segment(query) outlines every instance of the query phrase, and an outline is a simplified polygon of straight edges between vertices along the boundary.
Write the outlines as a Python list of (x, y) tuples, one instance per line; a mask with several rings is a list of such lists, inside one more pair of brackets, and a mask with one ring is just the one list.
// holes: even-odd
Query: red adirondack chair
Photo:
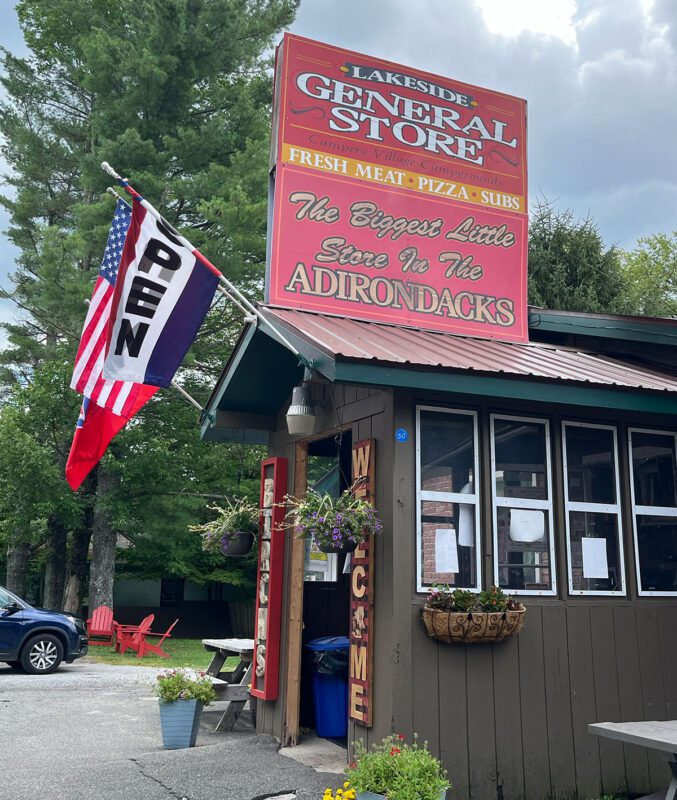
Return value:
[(117, 623), (114, 621), (112, 609), (106, 606), (100, 606), (94, 610), (91, 618), (87, 619), (87, 625), (89, 644), (101, 646), (113, 646), (114, 642), (113, 639)]
[(154, 614), (150, 614), (137, 626), (118, 625), (116, 631), (116, 651), (123, 654), (128, 648), (138, 653), (140, 647), (154, 620)]
[[(164, 634), (154, 633), (150, 631), (147, 632), (140, 644), (137, 657), (140, 658), (144, 657), (147, 653), (154, 653), (159, 656), (165, 658), (170, 658), (169, 654), (161, 648), (161, 646), (165, 639), (171, 637), (171, 632), (179, 620), (177, 618)], [(156, 637), (160, 639), (156, 644), (152, 644), (148, 641), (148, 637)]]

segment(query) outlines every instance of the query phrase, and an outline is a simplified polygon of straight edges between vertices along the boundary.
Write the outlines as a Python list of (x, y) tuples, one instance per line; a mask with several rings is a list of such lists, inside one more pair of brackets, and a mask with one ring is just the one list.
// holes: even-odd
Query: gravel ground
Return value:
[(0, 800), (142, 800), (258, 800), (294, 792), (298, 800), (320, 800), (325, 786), (341, 786), (341, 776), (318, 773), (299, 763), (279, 755), (277, 743), (270, 737), (255, 735), (245, 711), (233, 732), (215, 733), (213, 729), (224, 707), (221, 703), (204, 712), (197, 748), (171, 751), (162, 750), (158, 705), (149, 689), (158, 671), (154, 668), (114, 666), (83, 659), (48, 676), (31, 676), (13, 672), (0, 664)]

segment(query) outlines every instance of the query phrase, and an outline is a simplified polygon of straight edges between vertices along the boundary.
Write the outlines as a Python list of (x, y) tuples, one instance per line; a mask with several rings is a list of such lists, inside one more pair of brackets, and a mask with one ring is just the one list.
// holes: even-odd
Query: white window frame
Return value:
[[(473, 410), (444, 408), (437, 406), (420, 405), (416, 407), (416, 567), (417, 571), (416, 582), (418, 593), (427, 593), (431, 587), (423, 582), (421, 503), (426, 500), (436, 500), (442, 502), (475, 505), (475, 542), (477, 587), (456, 587), (479, 593), (482, 587), (482, 573), (481, 569), (482, 559), (480, 529), (480, 513), (479, 490), (481, 483), (481, 476), (479, 470), (479, 451), (478, 412)], [(421, 434), (420, 411), (431, 411), (443, 414), (467, 415), (473, 418), (473, 444), (474, 448), (473, 471), (474, 494), (426, 491), (421, 491)]]
[[(576, 596), (626, 596), (627, 592), (626, 583), (623, 523), (621, 509), (621, 499), (618, 450), (618, 435), (617, 426), (583, 422), (562, 421), (562, 432), (563, 471), (565, 524), (566, 528), (567, 562), (569, 594)], [(615, 514), (617, 518), (618, 549), (621, 584), (621, 590), (574, 590), (573, 585), (571, 543), (570, 534), (570, 515), (571, 511), (578, 512)], [(566, 427), (592, 428), (612, 431), (613, 437), (613, 448), (615, 464), (615, 472), (616, 504), (570, 501), (568, 489), (568, 468)]]
[(635, 564), (639, 596), (673, 597), (677, 594), (677, 590), (669, 591), (655, 591), (643, 590), (641, 580), (640, 559), (638, 539), (637, 516), (677, 517), (677, 507), (647, 506), (635, 505), (634, 472), (632, 433), (641, 433), (661, 435), (672, 437), (675, 456), (677, 460), (677, 433), (673, 431), (659, 430), (635, 427), (629, 427), (628, 432), (628, 453), (630, 477), (632, 512), (633, 536), (635, 552)]
[[(495, 584), (499, 586), (498, 543), (498, 529), (497, 516), (499, 507), (530, 509), (547, 511), (550, 561), (551, 589), (545, 590), (526, 590), (502, 589), (505, 594), (520, 595), (551, 596), (557, 595), (557, 572), (553, 515), (553, 497), (550, 428), (550, 421), (546, 418), (530, 417), (517, 415), (497, 414), (490, 414), (490, 421), (492, 505), (493, 539), (494, 555), (493, 559), (494, 577)], [(496, 489), (495, 420), (503, 420), (541, 424), (545, 429), (546, 464), (547, 476), (547, 500), (509, 497), (498, 497)]]

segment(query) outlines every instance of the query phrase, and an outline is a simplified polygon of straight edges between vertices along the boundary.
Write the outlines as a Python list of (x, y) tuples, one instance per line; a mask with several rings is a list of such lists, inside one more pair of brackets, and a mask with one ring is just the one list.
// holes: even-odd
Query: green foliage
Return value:
[(447, 586), (436, 585), (430, 590), (425, 604), (431, 608), (452, 612), (501, 612), (507, 610), (515, 610), (521, 608), (520, 604), (511, 597), (507, 596), (499, 587), (493, 586), (479, 594), (466, 590), (457, 589), (453, 590)]
[(618, 250), (613, 247), (606, 249), (596, 225), (590, 218), (578, 222), (570, 211), (557, 211), (547, 202), (540, 202), (530, 217), (528, 257), (528, 299), (530, 304), (547, 308), (572, 311), (616, 313), (623, 310), (625, 302), (625, 281)]
[(300, 538), (313, 538), (317, 544), (338, 547), (360, 543), (373, 534), (382, 532), (382, 525), (377, 512), (371, 503), (353, 495), (354, 486), (342, 493), (335, 500), (329, 493), (321, 494), (310, 488), (303, 498), (285, 497), (285, 503), (289, 508), (286, 516), (287, 527), (295, 529)]
[(627, 313), (631, 313), (659, 317), (677, 317), (677, 230), (670, 234), (659, 234), (639, 239), (637, 247), (633, 251), (621, 253), (621, 258), (628, 289)]
[(217, 515), (214, 519), (200, 525), (189, 526), (190, 531), (200, 533), (203, 551), (210, 553), (220, 553), (222, 545), (227, 544), (238, 532), (257, 533), (259, 524), (260, 509), (255, 505), (245, 498), (239, 498), (232, 502), (226, 499), (226, 506), (210, 505), (208, 509), (216, 512)]
[(356, 744), (354, 761), (346, 771), (350, 786), (358, 792), (370, 792), (387, 795), (388, 800), (439, 800), (440, 792), (449, 788), (450, 784), (440, 763), (429, 751), (425, 742), (421, 746), (415, 733), (413, 744), (407, 744), (402, 735), (392, 735), (386, 738), (378, 745), (374, 744), (370, 750), (366, 749), (361, 741)]
[[(0, 356), (0, 391), (5, 404), (0, 417), (0, 435), (7, 444), (0, 454), (0, 536), (26, 537), (33, 543), (33, 566), (38, 569), (50, 520), (63, 521), (69, 531), (85, 523), (98, 491), (96, 475), (74, 496), (62, 476), (81, 399), (67, 387), (74, 357), (113, 211), (113, 199), (104, 192), (110, 180), (98, 165), (108, 159), (253, 300), (260, 294), (264, 270), (271, 88), (270, 51), (276, 34), (292, 21), (299, 0), (88, 0), (19, 0), (17, 11), (31, 55), (24, 60), (2, 50), (2, 82), (6, 99), (0, 103), (0, 150), (10, 169), (6, 184), (11, 188), (0, 201), (10, 214), (9, 237), (20, 250), (11, 286), (4, 289), (21, 310), (21, 320), (5, 326), (9, 343)], [(223, 560), (203, 553), (187, 526), (205, 520), (205, 501), (235, 494), (257, 497), (259, 449), (201, 443), (197, 415), (173, 391), (160, 391), (115, 440), (101, 466), (116, 478), (104, 504), (129, 546), (122, 551), (118, 574), (144, 578), (174, 575), (198, 582), (224, 580), (253, 591), (252, 566), (245, 562), (224, 569)], [(194, 397), (205, 401), (242, 325), (240, 311), (220, 300), (213, 307), (184, 363), (180, 382)]]
[[(173, 636), (163, 641), (162, 648), (169, 656), (168, 659), (152, 653), (145, 654), (143, 659), (139, 659), (135, 651), (127, 651), (123, 653), (118, 653), (111, 647), (90, 647), (88, 657), (102, 663), (117, 665), (148, 667), (177, 668), (183, 667), (198, 671), (206, 670), (211, 660), (212, 653), (205, 650), (200, 639), (180, 639)], [(239, 661), (235, 657), (230, 660), (232, 666), (228, 663), (223, 667), (224, 671), (234, 668)]]
[(206, 706), (215, 701), (216, 695), (212, 681), (207, 677), (205, 672), (199, 672), (198, 676), (194, 678), (184, 669), (168, 670), (157, 675), (154, 691), (162, 703), (170, 703), (180, 700), (197, 700)]

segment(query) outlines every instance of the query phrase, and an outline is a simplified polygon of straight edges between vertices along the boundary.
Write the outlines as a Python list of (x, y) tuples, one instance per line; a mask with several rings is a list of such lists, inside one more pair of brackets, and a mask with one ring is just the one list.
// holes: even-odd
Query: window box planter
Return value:
[(523, 605), (519, 609), (496, 612), (475, 611), (467, 612), (444, 611), (432, 608), (427, 605), (423, 609), (423, 620), (429, 636), (445, 643), (462, 643), (466, 644), (500, 642), (518, 634), (523, 627), (526, 610)]
[(195, 745), (203, 706), (202, 702), (192, 699), (190, 700), (178, 700), (171, 702), (160, 702), (160, 716), (164, 749), (176, 749), (192, 747)]

